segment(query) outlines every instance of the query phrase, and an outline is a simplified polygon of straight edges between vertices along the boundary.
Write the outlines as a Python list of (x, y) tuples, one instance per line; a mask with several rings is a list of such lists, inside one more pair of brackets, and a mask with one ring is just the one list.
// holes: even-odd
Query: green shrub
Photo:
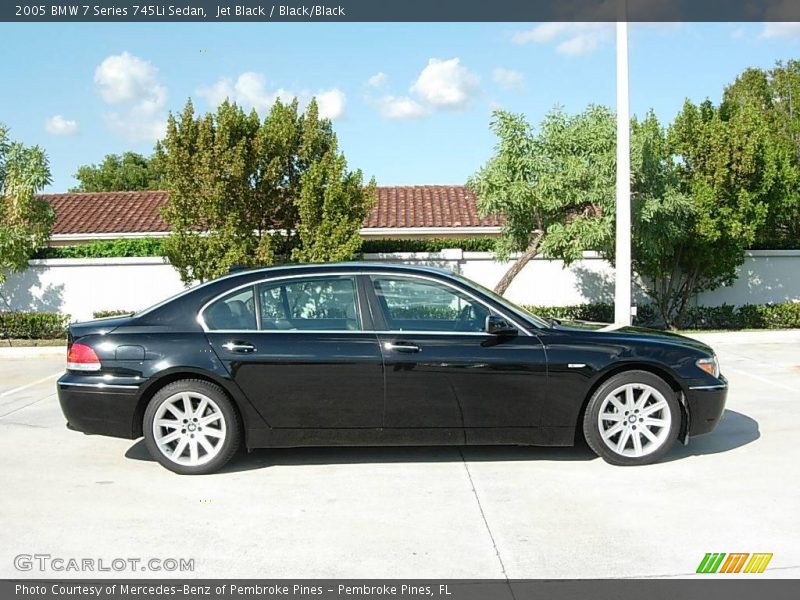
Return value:
[(484, 252), (494, 251), (495, 239), (488, 237), (471, 237), (473, 238), (455, 239), (440, 238), (426, 239), (386, 239), (364, 240), (360, 248), (360, 252), (365, 254), (376, 253), (409, 252), (439, 252), (444, 249), (459, 248), (465, 251)]
[(67, 334), (67, 327), (69, 316), (56, 313), (12, 312), (0, 312), (0, 338), (5, 339), (13, 338), (22, 339), (42, 339), (65, 338)]
[(545, 318), (553, 318), (568, 321), (578, 321), (609, 322), (613, 321), (614, 315), (614, 305), (605, 303), (595, 303), (591, 304), (564, 306), (525, 306), (526, 309), (536, 315)]
[[(738, 307), (730, 305), (689, 307), (683, 323), (683, 329), (710, 330), (765, 329), (777, 329), (800, 328), (800, 303), (782, 303), (778, 304), (746, 305)], [(614, 317), (614, 306), (607, 303), (595, 303), (591, 304), (555, 307), (539, 306), (525, 306), (527, 310), (541, 317), (551, 317), (567, 321), (590, 321), (608, 323), (612, 322)], [(663, 323), (653, 305), (647, 304), (637, 306), (637, 314), (633, 321), (635, 325), (654, 328), (663, 328)]]
[(119, 310), (101, 310), (93, 312), (93, 318), (96, 319), (111, 317), (123, 316), (127, 316), (132, 315), (135, 311)]
[(125, 257), (141, 257), (162, 256), (162, 238), (138, 238), (132, 239), (102, 240), (71, 246), (41, 248), (33, 258), (57, 259), (62, 258), (102, 258)]
[[(34, 257), (41, 259), (139, 257), (163, 256), (163, 238), (139, 238), (135, 239), (102, 240), (71, 246), (41, 248)], [(461, 239), (436, 238), (432, 239), (391, 239), (363, 240), (360, 250), (361, 253), (424, 252), (437, 252), (449, 248), (459, 248), (465, 251), (491, 252), (494, 248), (495, 239), (488, 237), (474, 237)]]

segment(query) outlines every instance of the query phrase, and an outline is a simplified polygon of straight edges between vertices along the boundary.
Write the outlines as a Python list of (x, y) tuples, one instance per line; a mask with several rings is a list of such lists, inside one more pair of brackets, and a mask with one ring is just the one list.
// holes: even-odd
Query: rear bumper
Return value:
[(95, 434), (132, 439), (136, 437), (135, 418), (139, 394), (139, 385), (97, 381), (97, 377), (80, 376), (67, 373), (58, 380), (57, 387), (59, 402), (69, 428), (89, 434)]
[(687, 397), (690, 424), (689, 431), (689, 437), (708, 433), (714, 430), (724, 413), (728, 391), (727, 381), (722, 378), (722, 384), (690, 387)]

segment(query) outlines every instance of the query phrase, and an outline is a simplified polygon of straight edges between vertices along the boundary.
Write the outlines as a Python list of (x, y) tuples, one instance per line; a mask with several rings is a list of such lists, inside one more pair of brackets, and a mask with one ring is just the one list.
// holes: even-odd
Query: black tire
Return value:
[[(583, 431), (585, 439), (591, 449), (608, 463), (620, 466), (634, 466), (655, 463), (665, 456), (673, 446), (681, 428), (682, 415), (675, 391), (661, 378), (647, 371), (631, 370), (614, 375), (598, 387), (589, 400), (583, 419)], [(606, 398), (616, 390), (630, 384), (648, 386), (660, 394), (667, 403), (668, 413), (663, 411), (658, 413), (658, 421), (668, 421), (668, 427), (649, 429), (646, 430), (660, 441), (652, 447), (649, 438), (643, 440), (643, 432), (638, 429), (639, 442), (643, 449), (653, 448), (641, 456), (630, 456), (619, 452), (608, 444), (617, 445), (623, 436), (625, 428), (629, 428), (622, 452), (634, 452), (633, 443), (634, 429), (642, 427), (645, 418), (630, 411), (616, 411), (613, 416), (619, 415), (622, 430), (611, 437), (608, 443), (603, 438), (599, 422), (600, 411)], [(658, 397), (651, 393), (651, 400), (647, 400), (647, 406), (654, 407)], [(616, 426), (614, 421), (607, 421), (609, 429)]]
[[(191, 475), (209, 474), (217, 471), (230, 461), (241, 445), (242, 435), (242, 424), (238, 412), (225, 392), (218, 385), (204, 380), (184, 379), (170, 383), (157, 391), (148, 404), (143, 419), (143, 432), (146, 446), (151, 456), (164, 467), (178, 474)], [(215, 409), (208, 408), (215, 416), (218, 412), (222, 416), (215, 418), (213, 429), (224, 430), (224, 437), (213, 446), (214, 454), (212, 458), (206, 458), (212, 453), (206, 453), (201, 459), (207, 460), (201, 464), (183, 464), (165, 453), (156, 441), (154, 426), (154, 421), (162, 406), (169, 401), (174, 401), (177, 394), (189, 393), (193, 401), (197, 399), (191, 394), (197, 394), (207, 398), (216, 405)], [(181, 437), (194, 436), (186, 430), (182, 430)], [(184, 449), (181, 456), (189, 451)], [(172, 430), (165, 428), (164, 433)], [(210, 441), (204, 436), (205, 441)], [(175, 444), (180, 442), (180, 437)]]

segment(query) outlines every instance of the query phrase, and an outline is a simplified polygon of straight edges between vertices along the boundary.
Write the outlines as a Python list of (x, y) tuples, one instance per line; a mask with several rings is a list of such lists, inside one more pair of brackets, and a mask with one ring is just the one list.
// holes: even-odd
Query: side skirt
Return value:
[(323, 446), (366, 446), (489, 445), (573, 446), (574, 441), (574, 427), (554, 427), (532, 428), (516, 427), (518, 428), (472, 428), (465, 431), (459, 428), (389, 429), (282, 429), (252, 429), (248, 431), (247, 440), (248, 448)]

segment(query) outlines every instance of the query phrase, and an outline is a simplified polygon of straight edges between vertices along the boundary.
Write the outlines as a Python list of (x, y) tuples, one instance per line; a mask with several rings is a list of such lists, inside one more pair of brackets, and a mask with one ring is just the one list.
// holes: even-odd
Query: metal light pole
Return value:
[(616, 84), (617, 96), (617, 137), (616, 160), (616, 243), (615, 259), (616, 265), (615, 288), (615, 325), (631, 325), (631, 220), (630, 183), (630, 128), (629, 105), (628, 48), (628, 27), (625, 0), (618, 0), (618, 20), (616, 26), (617, 64)]

